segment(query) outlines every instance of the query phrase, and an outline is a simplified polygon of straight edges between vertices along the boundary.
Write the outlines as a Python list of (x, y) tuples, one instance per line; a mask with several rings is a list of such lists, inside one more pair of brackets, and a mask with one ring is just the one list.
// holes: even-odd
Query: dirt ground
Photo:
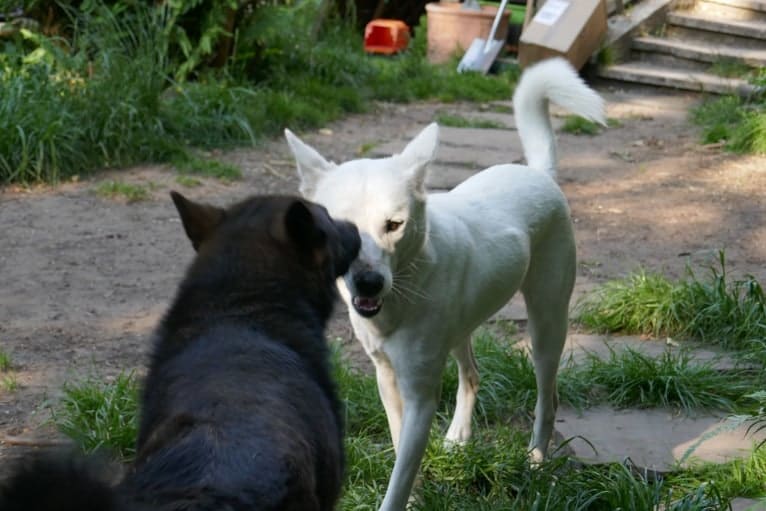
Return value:
[[(30, 444), (40, 445), (55, 439), (46, 406), (57, 398), (63, 381), (76, 381), (86, 374), (108, 379), (124, 371), (143, 371), (152, 330), (175, 291), (175, 287), (193, 254), (167, 193), (172, 189), (222, 205), (252, 193), (297, 192), (297, 182), (286, 144), (280, 137), (258, 146), (214, 155), (240, 165), (246, 173), (243, 180), (227, 184), (208, 178), (197, 188), (185, 188), (176, 182), (176, 173), (168, 167), (153, 166), (106, 172), (94, 177), (51, 187), (0, 189), (0, 349), (10, 355), (17, 388), (11, 391), (0, 384), (0, 468)], [(596, 85), (608, 101), (608, 115), (619, 122), (596, 137), (559, 134), (561, 166), (559, 180), (572, 207), (578, 244), (581, 282), (601, 282), (642, 267), (681, 277), (689, 258), (696, 263), (712, 262), (717, 249), (725, 248), (730, 270), (766, 278), (766, 157), (727, 155), (718, 147), (699, 146), (697, 130), (687, 123), (686, 113), (699, 95), (602, 83)], [(336, 162), (356, 156), (365, 148), (394, 144), (399, 148), (440, 111), (470, 116), (493, 111), (485, 105), (420, 103), (411, 105), (379, 105), (373, 112), (344, 119), (303, 137)], [(95, 195), (94, 188), (106, 178), (152, 185), (152, 200), (129, 204)], [(330, 334), (347, 344), (349, 356), (367, 368), (341, 310)], [(463, 145), (447, 142), (444, 148), (466, 153), (463, 161), (481, 161), (482, 148), (468, 141)], [(508, 131), (508, 162), (519, 158), (517, 133)]]

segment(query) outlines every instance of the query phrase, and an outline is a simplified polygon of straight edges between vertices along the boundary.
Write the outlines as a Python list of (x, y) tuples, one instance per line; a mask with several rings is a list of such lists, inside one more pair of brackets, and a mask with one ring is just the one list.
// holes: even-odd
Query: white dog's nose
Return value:
[(357, 273), (353, 275), (353, 282), (358, 294), (363, 296), (372, 297), (377, 296), (382, 290), (384, 286), (384, 277), (380, 273), (368, 270)]

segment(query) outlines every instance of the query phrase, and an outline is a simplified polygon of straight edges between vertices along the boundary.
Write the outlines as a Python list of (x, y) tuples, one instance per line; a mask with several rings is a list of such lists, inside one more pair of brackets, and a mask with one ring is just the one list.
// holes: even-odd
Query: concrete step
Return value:
[(716, 17), (696, 9), (691, 11), (678, 11), (669, 13), (666, 20), (669, 24), (687, 28), (733, 35), (743, 37), (748, 37), (762, 40), (766, 40), (766, 22), (759, 19), (750, 20), (748, 19), (737, 19), (721, 17)]
[(680, 69), (674, 66), (657, 64), (652, 62), (640, 61), (634, 61), (613, 65), (599, 70), (599, 75), (605, 78), (695, 91), (722, 94), (736, 94), (747, 96), (757, 92), (757, 88), (746, 81), (741, 79), (720, 77), (703, 71), (688, 69)]
[(725, 59), (732, 59), (756, 67), (766, 66), (766, 49), (756, 49), (709, 43), (701, 40), (687, 39), (663, 38), (651, 36), (644, 36), (635, 38), (631, 48), (646, 52), (654, 52), (679, 58), (709, 63), (713, 63)]
[(747, 9), (755, 11), (766, 12), (766, 0), (708, 0), (709, 3), (714, 3), (743, 9)]
[(756, 39), (729, 34), (687, 28), (679, 26), (665, 25), (663, 29), (655, 31), (648, 35), (659, 37), (680, 40), (713, 46), (723, 46), (766, 51), (766, 40)]
[(689, 9), (689, 12), (693, 12), (699, 15), (708, 17), (712, 19), (739, 21), (766, 22), (766, 13), (758, 10), (745, 7), (741, 7), (731, 3), (706, 0), (699, 0), (693, 7)]

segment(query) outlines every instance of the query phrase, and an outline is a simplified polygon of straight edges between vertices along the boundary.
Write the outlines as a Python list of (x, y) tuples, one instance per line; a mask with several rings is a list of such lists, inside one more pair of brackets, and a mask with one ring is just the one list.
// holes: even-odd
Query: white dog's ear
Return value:
[(405, 172), (408, 176), (417, 192), (425, 194), (425, 180), (428, 166), (434, 158), (438, 143), (439, 128), (437, 123), (432, 123), (424, 129), (405, 147), (400, 156), (404, 161)]
[(318, 182), (324, 173), (332, 169), (335, 165), (325, 159), (313, 148), (305, 143), (292, 133), (289, 129), (285, 129), (285, 135), (286, 139), (295, 159), (299, 176), (301, 181), (299, 188), (302, 195), (308, 199), (312, 199)]

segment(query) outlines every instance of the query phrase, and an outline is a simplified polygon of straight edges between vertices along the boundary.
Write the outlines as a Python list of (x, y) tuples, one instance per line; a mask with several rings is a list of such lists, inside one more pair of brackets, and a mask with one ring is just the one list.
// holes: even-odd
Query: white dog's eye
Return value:
[(401, 221), (391, 220), (387, 220), (385, 224), (385, 231), (388, 233), (394, 232), (398, 230), (403, 224), (405, 222)]

